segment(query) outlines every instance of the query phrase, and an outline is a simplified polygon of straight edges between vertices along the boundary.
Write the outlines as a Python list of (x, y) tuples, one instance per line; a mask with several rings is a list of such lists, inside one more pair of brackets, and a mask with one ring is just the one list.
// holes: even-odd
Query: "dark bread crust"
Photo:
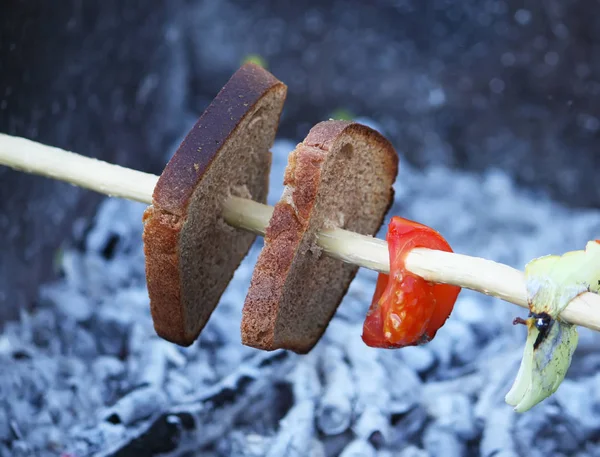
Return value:
[[(307, 231), (323, 178), (323, 163), (328, 153), (342, 134), (357, 135), (385, 151), (385, 181), (390, 183), (384, 211), (373, 215), (376, 228), (365, 235), (375, 235), (381, 226), (394, 198), (393, 182), (398, 172), (398, 156), (389, 141), (375, 131), (358, 123), (343, 121), (327, 121), (316, 125), (305, 139), (289, 156), (284, 182), (291, 190), (291, 203), (284, 198), (276, 205), (265, 236), (265, 244), (255, 268), (250, 288), (244, 305), (241, 331), (243, 344), (265, 350), (288, 349), (301, 354), (309, 352), (322, 336), (357, 272), (358, 268), (330, 259), (333, 264), (348, 269), (342, 284), (332, 284), (339, 292), (330, 303), (321, 303), (327, 313), (326, 320), (318, 329), (308, 334), (297, 333), (284, 338), (278, 335), (278, 321), (281, 317), (280, 303), (283, 299), (284, 289), (288, 275), (298, 257), (307, 254), (299, 252), (300, 245)], [(299, 308), (307, 303), (296, 303)]]
[(228, 140), (236, 127), (266, 93), (278, 86), (285, 87), (283, 83), (261, 67), (254, 64), (249, 63), (242, 66), (231, 78), (207, 108), (182, 142), (180, 146), (162, 173), (153, 192), (153, 204), (170, 213), (181, 216), (186, 213), (188, 203), (195, 189), (213, 160)]
[[(234, 74), (205, 111), (183, 141), (161, 175), (153, 192), (153, 205), (148, 207), (143, 217), (144, 227), (143, 239), (146, 262), (146, 274), (150, 305), (155, 331), (164, 339), (186, 347), (193, 343), (204, 326), (216, 303), (204, 302), (200, 306), (207, 307), (206, 320), (199, 323), (199, 330), (193, 334), (186, 330), (186, 312), (183, 297), (182, 259), (180, 247), (184, 225), (188, 217), (188, 209), (194, 193), (238, 126), (265, 96), (273, 91), (282, 91), (284, 99), (287, 87), (267, 71), (254, 64), (245, 64)], [(230, 280), (247, 251), (239, 259), (232, 271), (221, 271), (220, 274)], [(265, 169), (264, 196), (268, 187), (269, 169)], [(263, 133), (274, 139), (276, 131)], [(198, 262), (210, 262), (210, 259), (198, 258)], [(248, 249), (254, 238), (249, 238)]]

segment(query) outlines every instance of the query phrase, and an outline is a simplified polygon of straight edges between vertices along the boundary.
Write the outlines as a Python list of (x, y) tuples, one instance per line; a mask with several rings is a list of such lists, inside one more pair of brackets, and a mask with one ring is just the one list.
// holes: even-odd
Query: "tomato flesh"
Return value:
[(363, 340), (368, 346), (383, 348), (398, 348), (423, 344), (429, 342), (443, 325), (451, 313), (461, 288), (457, 286), (431, 283), (409, 272), (405, 266), (405, 258), (412, 249), (420, 247), (451, 252), (450, 246), (437, 231), (419, 223), (395, 216), (391, 220), (386, 237), (390, 255), (390, 274), (379, 274), (375, 292), (363, 328)]

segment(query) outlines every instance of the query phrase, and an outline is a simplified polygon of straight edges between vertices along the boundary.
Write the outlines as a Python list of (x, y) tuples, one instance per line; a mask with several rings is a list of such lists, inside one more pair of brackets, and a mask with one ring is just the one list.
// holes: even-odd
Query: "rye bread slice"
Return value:
[(345, 294), (358, 268), (323, 255), (316, 244), (316, 234), (323, 228), (339, 227), (366, 235), (376, 235), (393, 200), (393, 186), (398, 168), (398, 157), (390, 142), (374, 130), (358, 123), (342, 121), (326, 121), (316, 125), (289, 156), (285, 174), (283, 195), (275, 208), (266, 233), (264, 246), (254, 270), (250, 288), (244, 304), (241, 331), (243, 344), (264, 350), (287, 349), (299, 353), (307, 353), (319, 340)]
[(187, 135), (162, 173), (153, 192), (153, 204), (145, 210), (143, 239), (146, 261), (146, 277), (154, 328), (162, 339), (187, 347), (194, 342), (205, 325), (236, 270), (255, 239), (255, 235), (228, 226), (221, 217), (223, 202), (231, 195), (245, 197), (260, 202), (266, 201), (271, 160), (270, 148), (273, 144), (288, 88), (267, 71), (253, 64), (246, 64), (235, 73), (208, 107)]

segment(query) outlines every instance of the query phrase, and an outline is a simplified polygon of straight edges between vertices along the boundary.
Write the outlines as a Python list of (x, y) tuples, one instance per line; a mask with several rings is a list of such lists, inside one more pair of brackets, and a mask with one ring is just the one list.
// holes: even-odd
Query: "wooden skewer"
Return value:
[[(158, 176), (126, 168), (42, 144), (23, 138), (0, 134), (0, 163), (14, 169), (61, 180), (111, 196), (152, 204), (152, 195)], [(421, 248), (411, 250), (405, 262), (409, 271), (431, 282), (452, 284), (498, 298), (528, 309), (524, 274), (516, 269), (487, 259)], [(318, 244), (326, 254), (337, 259), (379, 272), (389, 273), (389, 255), (386, 241), (340, 229), (324, 230), (318, 234)], [(231, 197), (225, 202), (223, 216), (228, 224), (263, 236), (273, 211), (272, 207), (237, 197)], [(573, 300), (561, 314), (561, 319), (600, 332), (600, 294), (585, 293)]]

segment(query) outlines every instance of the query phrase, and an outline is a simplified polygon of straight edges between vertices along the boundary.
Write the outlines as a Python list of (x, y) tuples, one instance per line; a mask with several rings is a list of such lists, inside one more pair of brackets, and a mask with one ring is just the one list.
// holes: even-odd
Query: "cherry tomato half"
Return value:
[(368, 346), (383, 348), (398, 348), (423, 344), (429, 342), (449, 317), (461, 288), (457, 286), (431, 283), (409, 272), (405, 266), (405, 258), (411, 250), (419, 247), (451, 252), (450, 246), (437, 231), (424, 225), (396, 216), (391, 219), (386, 237), (390, 255), (390, 275), (379, 274), (375, 292), (363, 328), (363, 340)]

